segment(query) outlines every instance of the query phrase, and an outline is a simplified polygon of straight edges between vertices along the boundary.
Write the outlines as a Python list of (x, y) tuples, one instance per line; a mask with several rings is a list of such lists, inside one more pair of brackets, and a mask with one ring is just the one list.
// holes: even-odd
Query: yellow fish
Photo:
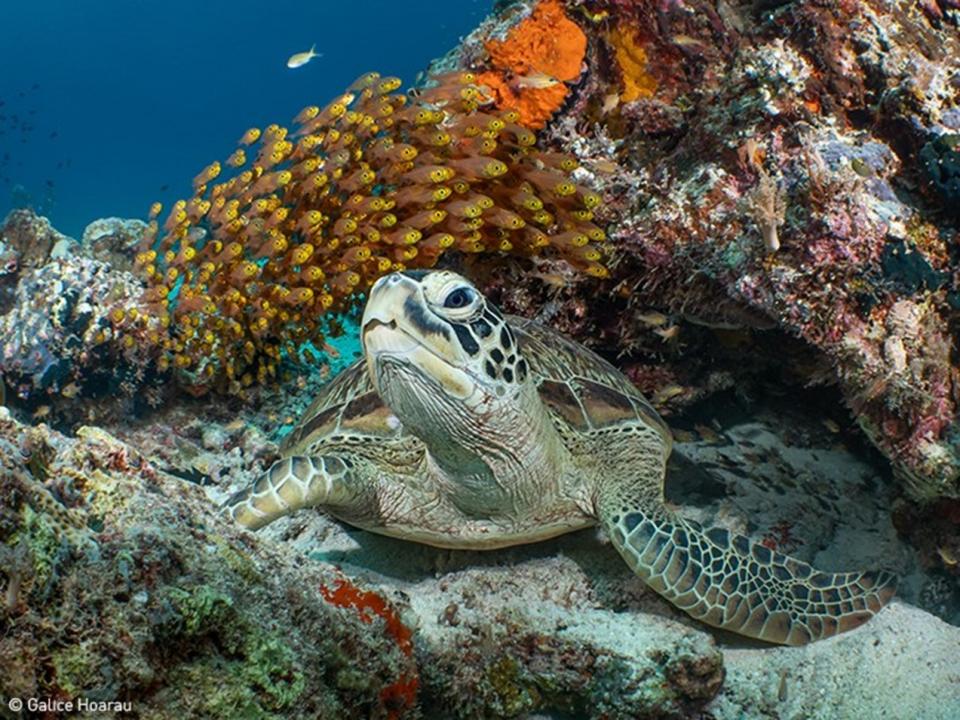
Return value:
[(661, 326), (667, 324), (669, 318), (662, 313), (655, 311), (649, 311), (649, 312), (636, 316), (636, 318), (646, 325), (655, 326)]
[(616, 92), (612, 92), (605, 96), (604, 95), (601, 111), (602, 115), (610, 114), (620, 103), (620, 95)]
[(322, 53), (315, 53), (315, 43), (309, 51), (297, 53), (290, 57), (287, 62), (287, 67), (292, 69), (301, 67), (309, 62), (316, 57), (322, 57)]
[(655, 392), (651, 399), (654, 405), (660, 405), (685, 392), (684, 388), (678, 385), (672, 384), (661, 388)]
[(261, 135), (261, 130), (258, 128), (249, 128), (237, 143), (248, 146), (257, 141)]
[(663, 342), (675, 341), (678, 337), (680, 330), (680, 328), (677, 324), (666, 328), (657, 328), (653, 330), (654, 333), (660, 336)]
[(226, 160), (226, 164), (232, 167), (237, 168), (245, 164), (246, 160), (246, 155), (242, 149), (238, 149)]

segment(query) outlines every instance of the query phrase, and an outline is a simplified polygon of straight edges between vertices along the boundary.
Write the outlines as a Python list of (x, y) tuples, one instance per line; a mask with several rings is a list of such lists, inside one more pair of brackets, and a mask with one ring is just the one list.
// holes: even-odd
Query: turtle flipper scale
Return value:
[(662, 511), (645, 513), (640, 509), (618, 510), (603, 519), (615, 546), (629, 565), (652, 589), (698, 620), (720, 628), (773, 643), (800, 645), (858, 627), (878, 612), (893, 595), (897, 577), (885, 571), (836, 573), (817, 572), (812, 566), (719, 528), (703, 531), (698, 525)]
[(350, 481), (351, 461), (331, 456), (291, 456), (277, 461), (250, 486), (230, 497), (222, 507), (223, 512), (234, 521), (250, 530), (256, 530), (283, 516), (307, 507), (342, 504), (355, 494), (352, 490)]

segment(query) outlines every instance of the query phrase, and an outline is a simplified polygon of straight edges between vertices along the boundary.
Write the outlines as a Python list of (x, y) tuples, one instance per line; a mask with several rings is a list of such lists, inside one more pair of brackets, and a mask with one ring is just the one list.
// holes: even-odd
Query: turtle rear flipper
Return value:
[(693, 617), (714, 626), (773, 643), (800, 645), (858, 627), (878, 612), (893, 596), (897, 577), (886, 571), (831, 573), (820, 572), (809, 565), (720, 528), (704, 531), (697, 525), (661, 510), (646, 515), (641, 509), (619, 510), (602, 518), (605, 527), (623, 558), (651, 588)]

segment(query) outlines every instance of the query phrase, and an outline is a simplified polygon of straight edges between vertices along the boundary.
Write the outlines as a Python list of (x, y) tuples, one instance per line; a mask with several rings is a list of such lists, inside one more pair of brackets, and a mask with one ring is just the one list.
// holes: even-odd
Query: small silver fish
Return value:
[(298, 68), (306, 64), (316, 57), (322, 57), (323, 53), (315, 53), (315, 43), (309, 51), (296, 53), (287, 60), (287, 67), (293, 69)]
[(539, 71), (535, 71), (526, 75), (514, 77), (511, 83), (515, 89), (541, 89), (553, 87), (561, 82), (554, 77), (545, 73)]
[(667, 324), (670, 319), (662, 313), (655, 311), (650, 311), (645, 313), (637, 315), (636, 319), (645, 324), (651, 326), (661, 326)]

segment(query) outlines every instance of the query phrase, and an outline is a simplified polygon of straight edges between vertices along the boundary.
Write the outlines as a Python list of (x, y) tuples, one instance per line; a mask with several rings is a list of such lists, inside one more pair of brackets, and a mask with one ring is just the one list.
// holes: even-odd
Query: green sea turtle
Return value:
[(321, 507), (345, 522), (377, 533), (445, 548), (485, 549), (530, 543), (600, 523), (627, 564), (654, 590), (692, 616), (708, 624), (775, 643), (802, 644), (854, 628), (873, 616), (894, 594), (895, 576), (883, 571), (828, 574), (721, 528), (705, 529), (675, 513), (663, 499), (663, 480), (672, 442), (670, 430), (636, 388), (611, 365), (587, 349), (530, 320), (502, 315), (467, 279), (448, 271), (408, 272), (384, 276), (372, 287), (360, 327), (365, 357), (326, 385), (282, 447), (283, 458), (247, 489), (230, 498), (224, 509), (235, 521), (253, 530), (304, 507)]

